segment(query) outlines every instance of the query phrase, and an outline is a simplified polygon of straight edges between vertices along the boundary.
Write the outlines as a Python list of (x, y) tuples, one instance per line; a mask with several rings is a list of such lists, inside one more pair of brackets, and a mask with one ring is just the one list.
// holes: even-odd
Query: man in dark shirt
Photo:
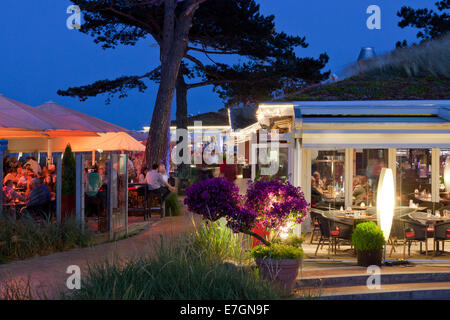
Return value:
[(51, 201), (51, 196), (49, 190), (47, 186), (42, 184), (40, 179), (36, 178), (31, 181), (30, 185), (31, 191), (26, 202), (26, 207), (35, 206), (46, 204)]

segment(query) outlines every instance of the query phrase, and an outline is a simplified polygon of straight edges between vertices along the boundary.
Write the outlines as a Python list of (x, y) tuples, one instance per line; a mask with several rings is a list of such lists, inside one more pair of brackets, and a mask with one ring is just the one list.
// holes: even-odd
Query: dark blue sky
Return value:
[[(152, 47), (153, 41), (143, 41), (134, 47), (123, 47), (113, 50), (102, 50), (90, 37), (66, 28), (67, 8), (71, 3), (67, 0), (1, 0), (0, 5), (0, 93), (6, 96), (34, 106), (51, 100), (66, 106), (98, 117), (130, 129), (140, 129), (150, 122), (157, 90), (157, 86), (151, 83), (146, 93), (130, 92), (129, 97), (124, 99), (114, 98), (109, 106), (105, 104), (106, 95), (100, 96), (81, 102), (74, 98), (61, 97), (56, 94), (56, 90), (91, 83), (98, 80), (132, 74), (142, 74), (158, 65), (158, 48)], [(394, 49), (395, 41), (406, 39), (410, 42), (415, 42), (416, 29), (399, 29), (396, 13), (405, 4), (418, 8), (433, 7), (434, 0), (318, 0), (314, 1), (292, 0), (258, 0), (263, 14), (275, 14), (277, 31), (284, 31), (290, 34), (305, 36), (310, 46), (306, 49), (298, 49), (298, 55), (316, 57), (323, 52), (327, 52), (331, 59), (326, 68), (338, 74), (349, 64), (356, 60), (361, 46), (374, 46), (378, 54)], [(189, 113), (196, 114), (200, 112), (215, 111), (222, 107), (223, 103), (212, 90), (212, 86), (191, 90), (188, 97)], [(373, 3), (381, 7), (381, 30), (368, 30), (366, 26), (366, 8)]]

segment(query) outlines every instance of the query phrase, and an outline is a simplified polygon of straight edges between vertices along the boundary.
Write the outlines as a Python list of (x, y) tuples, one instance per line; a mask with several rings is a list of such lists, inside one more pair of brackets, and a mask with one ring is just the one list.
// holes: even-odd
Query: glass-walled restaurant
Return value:
[[(377, 191), (381, 173), (383, 168), (391, 169), (394, 177), (395, 197), (395, 206), (394, 219), (407, 216), (422, 223), (432, 226), (441, 223), (450, 223), (450, 101), (306, 101), (260, 104), (257, 113), (258, 122), (261, 128), (272, 131), (280, 123), (288, 123), (284, 138), (287, 142), (289, 153), (288, 177), (292, 184), (301, 187), (314, 212), (325, 213), (330, 219), (336, 216), (355, 217), (370, 215), (376, 222)], [(315, 227), (308, 217), (301, 225), (302, 232), (311, 232)], [(441, 219), (431, 221), (429, 217)]]
[[(389, 149), (351, 149), (352, 172), (350, 176), (345, 174), (345, 150), (325, 150), (313, 149), (311, 164), (311, 207), (341, 209), (346, 209), (345, 196), (347, 187), (351, 187), (352, 207), (376, 207), (376, 195), (379, 177), (382, 168), (388, 168), (388, 155)], [(431, 210), (433, 214), (437, 211), (445, 212), (450, 210), (450, 149), (438, 150), (439, 167), (435, 174), (439, 175), (437, 188), (440, 196), (433, 200), (433, 178), (432, 157), (433, 149), (395, 149), (396, 194), (397, 206), (415, 206), (427, 210)], [(345, 182), (345, 178), (351, 178), (351, 185)]]

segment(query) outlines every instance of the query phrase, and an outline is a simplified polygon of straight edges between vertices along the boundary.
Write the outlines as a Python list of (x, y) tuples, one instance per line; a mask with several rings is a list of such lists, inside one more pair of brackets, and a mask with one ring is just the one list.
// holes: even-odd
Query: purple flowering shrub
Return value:
[(265, 176), (249, 185), (244, 201), (244, 207), (249, 210), (258, 213), (257, 224), (263, 228), (272, 231), (277, 231), (282, 227), (292, 227), (293, 225), (302, 223), (309, 212), (309, 204), (305, 199), (300, 187), (296, 187), (291, 184), (280, 179), (273, 179)]
[(309, 207), (300, 188), (292, 186), (289, 182), (284, 182), (280, 179), (271, 179), (264, 177), (249, 186), (245, 197), (239, 196), (239, 190), (233, 183), (221, 178), (214, 178), (191, 185), (186, 191), (185, 203), (190, 211), (202, 215), (204, 219), (215, 221), (223, 217), (227, 220), (227, 225), (236, 233), (240, 232), (249, 234), (266, 243), (261, 237), (252, 231), (255, 227), (259, 226), (270, 231), (276, 235), (283, 228), (289, 228), (296, 224), (302, 223), (309, 211)]
[(202, 215), (204, 219), (215, 221), (223, 217), (227, 218), (235, 213), (239, 209), (239, 205), (241, 201), (241, 197), (239, 194), (239, 189), (233, 183), (228, 181), (223, 178), (212, 178), (192, 185), (186, 189), (186, 197), (184, 201), (190, 211)]

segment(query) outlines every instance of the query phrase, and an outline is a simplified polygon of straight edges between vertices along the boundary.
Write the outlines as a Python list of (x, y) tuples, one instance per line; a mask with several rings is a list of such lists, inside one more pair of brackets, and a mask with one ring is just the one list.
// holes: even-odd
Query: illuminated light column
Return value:
[(392, 169), (388, 168), (383, 168), (380, 175), (377, 192), (377, 217), (378, 223), (383, 233), (386, 243), (388, 240), (390, 235), (393, 219), (395, 202), (395, 198), (394, 179)]

